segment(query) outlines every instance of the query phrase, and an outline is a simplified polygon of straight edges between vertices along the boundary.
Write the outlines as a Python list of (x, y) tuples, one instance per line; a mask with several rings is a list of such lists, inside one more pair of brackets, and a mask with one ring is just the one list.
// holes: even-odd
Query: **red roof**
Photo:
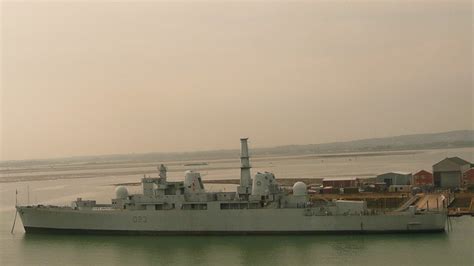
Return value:
[(425, 170), (422, 170), (414, 174), (414, 176), (417, 175), (415, 176), (427, 175), (431, 175), (433, 174)]

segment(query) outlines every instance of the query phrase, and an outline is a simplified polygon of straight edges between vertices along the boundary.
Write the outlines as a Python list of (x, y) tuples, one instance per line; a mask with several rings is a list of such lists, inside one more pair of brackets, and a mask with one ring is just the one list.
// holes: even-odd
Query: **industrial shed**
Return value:
[(377, 176), (376, 178), (376, 182), (379, 183), (383, 182), (384, 183), (389, 187), (392, 185), (410, 185), (412, 177), (412, 173), (402, 172), (389, 172)]
[(351, 188), (358, 187), (358, 178), (350, 178), (344, 177), (346, 178), (324, 178), (322, 181), (324, 187), (344, 188)]
[(462, 186), (462, 177), (464, 173), (468, 171), (471, 167), (471, 163), (458, 157), (448, 157), (437, 163), (433, 165), (434, 186), (444, 188), (454, 188)]

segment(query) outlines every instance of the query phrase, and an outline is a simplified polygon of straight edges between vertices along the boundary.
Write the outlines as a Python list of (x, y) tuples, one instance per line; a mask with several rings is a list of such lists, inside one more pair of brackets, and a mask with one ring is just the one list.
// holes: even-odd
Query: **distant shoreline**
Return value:
[[(127, 162), (121, 163), (117, 162), (95, 163), (89, 162), (80, 164), (74, 163), (68, 164), (40, 166), (35, 165), (15, 168), (0, 168), (0, 183), (23, 182), (35, 181), (89, 178), (132, 176), (157, 175), (157, 166), (159, 162)], [(252, 155), (251, 162), (266, 165), (271, 168), (273, 163), (284, 161), (301, 160), (314, 160), (314, 163), (323, 163), (332, 159), (343, 158), (349, 162), (369, 157), (394, 156), (407, 156), (427, 153), (427, 150), (406, 150), (402, 151), (351, 152), (322, 154), (307, 154), (276, 156), (277, 155)], [(227, 170), (235, 170), (237, 173), (240, 166), (238, 157), (230, 159), (226, 158), (202, 161), (187, 160), (163, 162), (168, 168), (168, 172), (183, 172), (187, 170), (195, 170), (201, 172)], [(339, 177), (348, 176), (364, 178), (377, 175), (368, 170), (365, 174), (357, 173), (337, 176)], [(447, 151), (451, 150), (456, 153), (457, 150), (466, 149), (469, 151), (474, 147), (461, 147), (463, 148), (439, 149), (430, 149), (432, 150)], [(315, 178), (332, 177), (325, 174), (317, 175), (311, 176)]]
[[(70, 171), (87, 169), (90, 170), (100, 170), (122, 168), (120, 169), (142, 167), (157, 167), (158, 163), (163, 163), (169, 166), (174, 166), (178, 165), (185, 166), (208, 166), (210, 162), (200, 162), (196, 163), (186, 160), (181, 161), (159, 162), (148, 162), (100, 163), (70, 164), (52, 166), (12, 168), (0, 168), (0, 175), (5, 174), (10, 174), (27, 172), (29, 173), (37, 171), (42, 172)], [(341, 158), (364, 157), (369, 157), (395, 155), (409, 155), (423, 152), (423, 150), (407, 150), (405, 151), (390, 151), (368, 152), (361, 152), (355, 153), (349, 152), (345, 153), (323, 154), (282, 155), (266, 155), (252, 156), (251, 160), (253, 161), (282, 160), (286, 160), (306, 158), (324, 159), (325, 158)], [(233, 159), (218, 159), (208, 160), (211, 162), (237, 162), (239, 161), (238, 157)]]
[[(435, 133), (403, 135), (388, 137), (363, 139), (348, 141), (335, 142), (316, 144), (306, 144), (286, 145), (270, 147), (251, 148), (251, 152), (255, 158), (261, 156), (278, 156), (311, 155), (354, 153), (391, 152), (400, 151), (441, 149), (462, 148), (469, 148), (474, 147), (474, 130), (456, 130), (447, 132)], [(89, 156), (77, 156), (61, 158), (19, 160), (12, 160), (0, 161), (0, 169), (8, 167), (13, 167), (17, 168), (22, 167), (41, 166), (72, 164), (111, 164), (165, 162), (176, 161), (193, 161), (196, 163), (209, 160), (238, 158), (239, 150), (235, 149), (224, 149), (222, 150), (213, 150), (186, 152), (158, 152), (142, 153), (120, 154), (97, 155)]]
[[(35, 181), (49, 180), (68, 179), (91, 178), (116, 176), (141, 175), (152, 175), (157, 173), (156, 167), (158, 163), (138, 163), (134, 164), (128, 163), (122, 164), (107, 164), (103, 165), (99, 164), (85, 165), (65, 165), (53, 168), (43, 167), (20, 168), (14, 169), (4, 169), (0, 170), (0, 183)], [(392, 152), (376, 152), (354, 153), (327, 154), (315, 155), (310, 154), (287, 156), (264, 156), (252, 157), (252, 161), (256, 162), (269, 161), (268, 162), (306, 159), (321, 159), (344, 158), (356, 158), (396, 155), (409, 155), (421, 153), (424, 151), (394, 151)], [(173, 166), (168, 168), (168, 172), (183, 172), (191, 167), (198, 167), (199, 171), (229, 170), (234, 169), (238, 172), (239, 166), (239, 158), (235, 159), (211, 160), (205, 164), (201, 163), (195, 164), (188, 161), (176, 161), (169, 164), (165, 163), (168, 166)], [(233, 166), (224, 167), (222, 166), (216, 167), (212, 164), (226, 162), (234, 164)], [(131, 168), (143, 168), (139, 170), (125, 170)], [(115, 171), (101, 172), (104, 170), (113, 170)], [(121, 171), (118, 169), (126, 169)], [(86, 172), (80, 172), (81, 170)]]

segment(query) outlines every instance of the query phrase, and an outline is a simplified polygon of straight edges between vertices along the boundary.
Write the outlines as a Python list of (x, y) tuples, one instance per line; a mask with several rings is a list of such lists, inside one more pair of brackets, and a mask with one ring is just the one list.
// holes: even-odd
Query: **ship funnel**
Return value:
[(240, 185), (241, 191), (246, 191), (245, 195), (250, 193), (251, 181), (250, 165), (248, 148), (248, 144), (247, 142), (248, 138), (242, 138), (240, 139), (241, 143), (241, 158), (240, 156), (241, 163), (241, 170)]

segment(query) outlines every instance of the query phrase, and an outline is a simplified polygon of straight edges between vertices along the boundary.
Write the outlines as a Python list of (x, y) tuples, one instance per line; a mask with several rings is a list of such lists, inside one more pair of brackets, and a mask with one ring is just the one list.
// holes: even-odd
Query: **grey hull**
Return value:
[(411, 214), (407, 212), (391, 214), (369, 215), (336, 215), (321, 216), (313, 215), (306, 209), (270, 209), (248, 210), (194, 210), (186, 211), (180, 210), (158, 211), (83, 211), (55, 208), (31, 208), (24, 207), (18, 208), (26, 233), (44, 232), (63, 233), (123, 234), (186, 235), (210, 235), (219, 234), (238, 235), (259, 234), (263, 235), (274, 234), (324, 234), (347, 233), (439, 232), (444, 231), (446, 219), (446, 213)]

